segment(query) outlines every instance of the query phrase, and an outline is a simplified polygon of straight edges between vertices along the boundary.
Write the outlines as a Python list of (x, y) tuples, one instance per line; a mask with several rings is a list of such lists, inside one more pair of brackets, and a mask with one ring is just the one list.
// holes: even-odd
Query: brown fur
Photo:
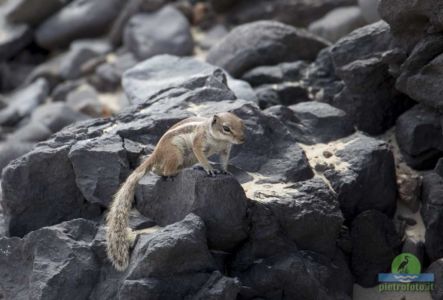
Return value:
[(134, 196), (135, 189), (139, 181), (147, 172), (152, 171), (161, 176), (171, 176), (175, 175), (184, 168), (189, 167), (199, 162), (209, 175), (213, 175), (214, 171), (206, 158), (214, 154), (220, 154), (223, 168), (226, 171), (231, 145), (243, 143), (245, 138), (243, 121), (231, 113), (221, 113), (210, 118), (192, 117), (179, 122), (170, 128), (162, 137), (152, 153), (127, 179), (116, 194), (107, 216), (107, 255), (117, 270), (124, 270), (128, 267), (130, 250), (137, 235), (128, 228), (128, 217)]

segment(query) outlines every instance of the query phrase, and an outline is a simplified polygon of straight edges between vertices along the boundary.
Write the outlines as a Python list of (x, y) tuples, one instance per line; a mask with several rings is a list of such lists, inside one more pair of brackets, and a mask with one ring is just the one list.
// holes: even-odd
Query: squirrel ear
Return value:
[(213, 125), (217, 122), (218, 118), (217, 114), (216, 116), (215, 114), (212, 119), (212, 125)]

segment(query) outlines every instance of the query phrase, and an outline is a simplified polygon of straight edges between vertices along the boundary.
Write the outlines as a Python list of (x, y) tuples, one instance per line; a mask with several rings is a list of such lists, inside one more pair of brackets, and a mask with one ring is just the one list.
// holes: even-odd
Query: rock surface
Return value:
[(327, 42), (311, 34), (304, 30), (296, 28), (273, 21), (260, 21), (240, 26), (233, 30), (209, 51), (207, 61), (212, 64), (222, 67), (235, 77), (241, 76), (245, 72), (255, 67), (262, 65), (268, 65), (299, 60), (314, 60), (317, 54), (320, 50), (328, 45)]
[(106, 32), (114, 19), (118, 14), (125, 1), (113, 0), (107, 2), (103, 2), (98, 0), (74, 0), (60, 10), (42, 23), (37, 29), (36, 34), (36, 40), (39, 45), (48, 49), (54, 49), (68, 46), (73, 40), (81, 38), (89, 38), (98, 36)]
[[(133, 103), (149, 103), (151, 97), (155, 96), (156, 92), (170, 92), (169, 90), (173, 88), (177, 88), (181, 85), (187, 85), (188, 81), (195, 80), (197, 81), (199, 77), (203, 79), (210, 74), (213, 74), (224, 84), (226, 80), (228, 86), (232, 91), (229, 95), (228, 92), (223, 96), (226, 101), (235, 97), (247, 100), (255, 100), (256, 96), (248, 84), (242, 81), (233, 79), (229, 76), (224, 75), (222, 70), (211, 65), (196, 60), (191, 58), (181, 58), (169, 55), (161, 55), (145, 61), (130, 69), (123, 74), (122, 84), (126, 92), (128, 99)], [(190, 90), (194, 87), (189, 84)]]
[(160, 54), (168, 54), (180, 56), (186, 56), (192, 54), (194, 46), (193, 38), (191, 34), (189, 23), (182, 13), (172, 6), (166, 6), (155, 13), (147, 14), (138, 14), (133, 16), (128, 22), (126, 26), (123, 39), (125, 45), (140, 61)]
[(408, 98), (394, 89), (395, 78), (389, 73), (389, 64), (382, 59), (392, 54), (390, 47), (391, 39), (390, 28), (385, 22), (381, 21), (356, 30), (340, 40), (331, 48), (331, 54), (337, 74), (344, 81), (345, 87), (339, 94), (335, 96), (331, 104), (346, 111), (354, 120), (358, 128), (370, 134), (380, 134), (392, 126), (399, 115), (413, 105)]
[(375, 286), (378, 282), (378, 274), (388, 272), (393, 259), (398, 253), (401, 241), (395, 229), (393, 222), (383, 213), (373, 210), (368, 210), (357, 216), (352, 223), (351, 232), (351, 236), (353, 241), (353, 245), (351, 261), (351, 267), (357, 283), (365, 287)]
[(137, 209), (143, 214), (151, 218), (161, 227), (181, 220), (190, 213), (198, 215), (205, 222), (209, 236), (208, 243), (211, 249), (222, 250), (231, 250), (247, 237), (247, 228), (246, 217), (247, 201), (243, 190), (238, 182), (232, 176), (224, 175), (213, 178), (207, 177), (204, 171), (184, 170), (171, 182), (159, 179), (153, 184), (153, 180), (141, 181), (141, 188), (137, 198)]
[(397, 186), (396, 182), (394, 161), (392, 152), (389, 149), (387, 144), (379, 140), (357, 133), (342, 140), (338, 149), (334, 154), (342, 163), (340, 167), (335, 169), (329, 168), (322, 173), (329, 181), (332, 187), (338, 194), (338, 198), (343, 215), (347, 220), (351, 220), (359, 214), (366, 210), (374, 209), (382, 212), (392, 217), (396, 207)]
[(406, 162), (412, 167), (418, 169), (432, 169), (438, 159), (443, 153), (443, 141), (441, 120), (443, 116), (425, 106), (420, 104), (407, 111), (399, 117), (396, 123), (396, 138), (401, 151)]

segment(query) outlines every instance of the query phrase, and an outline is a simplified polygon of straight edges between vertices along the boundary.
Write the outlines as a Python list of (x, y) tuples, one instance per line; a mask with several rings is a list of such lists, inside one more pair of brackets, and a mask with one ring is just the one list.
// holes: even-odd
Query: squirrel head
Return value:
[(221, 140), (227, 141), (233, 144), (241, 144), (245, 142), (245, 126), (243, 120), (238, 117), (232, 113), (228, 112), (220, 113), (213, 116), (211, 122), (212, 132), (215, 138)]

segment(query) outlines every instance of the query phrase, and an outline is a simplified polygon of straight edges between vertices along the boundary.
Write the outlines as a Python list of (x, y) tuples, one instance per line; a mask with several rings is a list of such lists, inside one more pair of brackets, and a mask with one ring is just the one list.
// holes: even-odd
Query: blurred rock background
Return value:
[[(423, 269), (436, 273), (436, 287), (432, 293), (420, 293), (417, 299), (443, 299), (443, 200), (443, 133), (442, 102), (443, 8), (438, 0), (407, 1), (403, 0), (218, 0), (202, 1), (180, 0), (0, 0), (0, 166), (2, 170), (0, 208), (0, 299), (373, 299), (378, 273), (389, 272), (392, 259), (402, 251), (412, 252), (421, 260)], [(247, 143), (233, 149), (230, 169), (234, 175), (208, 178), (198, 170), (184, 170), (172, 184), (147, 175), (140, 183), (131, 220), (133, 229), (152, 227), (152, 232), (140, 236), (127, 272), (114, 271), (105, 254), (103, 215), (119, 185), (173, 123), (190, 116), (207, 115), (230, 110), (244, 119), (248, 130)], [(404, 295), (388, 293), (383, 296), (401, 300)]]

